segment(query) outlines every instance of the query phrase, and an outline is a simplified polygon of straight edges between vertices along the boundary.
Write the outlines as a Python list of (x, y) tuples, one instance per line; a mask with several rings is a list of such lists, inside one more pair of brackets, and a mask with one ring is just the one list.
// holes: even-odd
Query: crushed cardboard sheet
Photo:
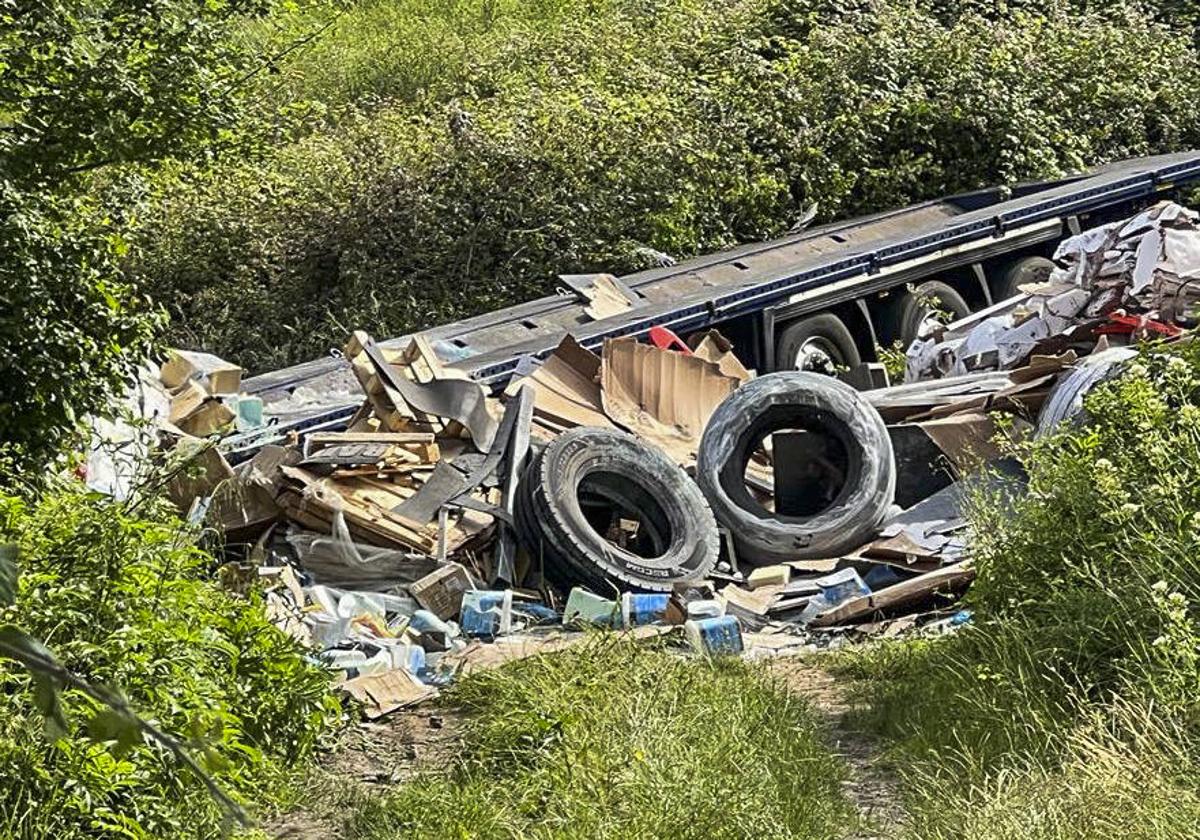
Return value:
[[(540, 633), (528, 633), (506, 637), (501, 637), (490, 643), (472, 642), (463, 650), (448, 657), (448, 662), (452, 663), (456, 672), (463, 675), (476, 671), (493, 669), (514, 661), (541, 654), (562, 651), (584, 642), (592, 636), (588, 632), (560, 630), (550, 630)], [(678, 631), (676, 627), (655, 625), (646, 625), (619, 632), (622, 637), (637, 640), (652, 639)]]
[(505, 391), (507, 396), (514, 396), (522, 385), (532, 387), (534, 394), (534, 427), (539, 437), (549, 438), (565, 430), (579, 426), (602, 427), (613, 427), (613, 423), (604, 411), (599, 384), (601, 362), (600, 357), (578, 344), (573, 337), (567, 335), (553, 353), (530, 374), (513, 380)]
[(602, 320), (609, 317), (626, 312), (633, 308), (634, 304), (617, 284), (614, 276), (606, 274), (597, 275), (591, 288), (590, 300), (584, 311), (594, 320)]
[(360, 703), (367, 719), (374, 720), (402, 708), (414, 705), (437, 695), (437, 689), (422, 683), (405, 669), (394, 669), (383, 673), (356, 676), (342, 683), (340, 688)]
[(684, 465), (694, 463), (700, 438), (709, 418), (718, 406), (742, 382), (739, 378), (722, 372), (720, 364), (699, 357), (639, 343), (632, 338), (607, 341), (602, 349), (601, 390), (604, 410), (613, 420), (636, 435), (660, 447), (677, 462)]

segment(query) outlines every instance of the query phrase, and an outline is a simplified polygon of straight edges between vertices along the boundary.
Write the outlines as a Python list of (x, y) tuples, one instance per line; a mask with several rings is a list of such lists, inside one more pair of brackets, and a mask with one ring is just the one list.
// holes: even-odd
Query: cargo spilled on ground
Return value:
[[(297, 408), (296, 392), (267, 401), (241, 391), (239, 367), (207, 354), (178, 350), (140, 385), (143, 426), (103, 427), (124, 448), (96, 447), (87, 481), (118, 497), (135, 498), (147, 458), (168, 472), (166, 492), (186, 518), (220, 533), (226, 579), (258, 582), (269, 618), (333, 675), (337, 690), (370, 722), (447, 695), (452, 708), (468, 709), (467, 733), (500, 724), (512, 713), (478, 699), (480, 690), (504, 693), (516, 674), (582, 667), (599, 648), (590, 640), (596, 629), (629, 637), (607, 649), (715, 687), (725, 673), (705, 659), (778, 659), (876, 639), (913, 649), (956, 650), (938, 637), (979, 639), (974, 610), (956, 602), (978, 574), (977, 551), (995, 550), (977, 526), (993, 510), (988, 534), (1005, 534), (1001, 512), (1023, 505), (1038, 469), (1023, 460), (1088, 419), (1084, 400), (1189, 342), (1189, 280), (1199, 269), (1195, 213), (1163, 202), (1138, 215), (1067, 239), (1057, 249), (1058, 268), (1005, 302), (949, 325), (929, 318), (908, 350), (907, 382), (882, 386), (860, 392), (836, 378), (806, 371), (754, 375), (716, 330), (682, 339), (656, 328), (649, 343), (613, 338), (593, 353), (568, 335), (545, 360), (527, 359), (498, 394), (443, 361), (422, 335), (397, 349), (356, 332), (345, 347), (347, 382), (358, 388), (354, 417), (322, 422), (305, 394), (298, 399), (316, 423), (284, 438), (270, 420)], [(466, 738), (448, 776), (425, 779), (411, 788), (443, 801), (475, 801), (477, 819), (514, 835), (546, 807), (543, 749), (521, 732), (532, 789), (506, 798), (487, 787), (505, 770)], [(371, 804), (382, 835), (416, 825), (455, 825), (451, 812), (417, 815), (407, 784)], [(827, 725), (800, 711), (804, 749), (837, 769)], [(834, 832), (867, 823), (851, 803), (820, 788)], [(574, 721), (556, 722), (547, 697), (528, 706), (552, 744)], [(872, 674), (872, 654), (841, 653), (849, 670)], [(665, 652), (632, 653), (640, 644), (703, 658), (699, 664), (675, 663)], [(886, 694), (871, 705), (886, 719), (894, 699)], [(581, 729), (616, 725), (601, 711)], [(577, 746), (565, 765), (586, 763), (587, 747)], [(1145, 337), (1167, 342), (1163, 349), (1138, 352)], [(755, 808), (790, 807), (787, 792)], [(585, 819), (563, 800), (565, 822)], [(593, 813), (596, 837), (613, 826)], [(777, 687), (762, 702), (783, 702)]]

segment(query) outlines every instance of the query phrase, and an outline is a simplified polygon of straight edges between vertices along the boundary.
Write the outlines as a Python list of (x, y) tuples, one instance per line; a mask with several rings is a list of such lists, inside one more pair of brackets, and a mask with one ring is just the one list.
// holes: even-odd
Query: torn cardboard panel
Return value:
[(983, 463), (1003, 456), (995, 439), (998, 431), (994, 420), (986, 414), (967, 412), (917, 423), (917, 427), (926, 434), (938, 449), (961, 473)]
[(709, 418), (718, 405), (740, 384), (740, 379), (722, 373), (718, 365), (701, 358), (641, 344), (630, 338), (607, 341), (603, 349), (601, 375), (601, 393), (604, 410), (610, 418), (640, 437), (660, 447), (681, 465), (694, 463), (700, 437)]
[(557, 349), (529, 375), (513, 381), (505, 392), (511, 399), (522, 385), (528, 385), (534, 392), (534, 421), (536, 426), (540, 426), (541, 436), (548, 437), (575, 426), (612, 427), (613, 423), (604, 412), (599, 381), (601, 365), (600, 357), (580, 345), (572, 336), (568, 335), (560, 343)]
[(197, 437), (205, 437), (225, 430), (232, 425), (236, 417), (235, 413), (217, 398), (208, 398), (178, 422), (178, 427), (188, 434)]
[(195, 499), (213, 496), (223, 484), (234, 481), (235, 473), (214, 444), (210, 441), (187, 436), (178, 441), (171, 455), (171, 462), (168, 466), (172, 476), (166, 487), (166, 495), (181, 512), (187, 512)]
[(752, 378), (752, 374), (746, 369), (734, 352), (732, 343), (716, 330), (710, 330), (705, 334), (693, 351), (693, 355), (717, 365), (721, 373), (745, 382)]
[(600, 320), (629, 311), (634, 305), (639, 295), (611, 273), (588, 274), (559, 275), (559, 279), (574, 291), (585, 304), (584, 311), (592, 320)]
[(614, 276), (607, 274), (601, 274), (596, 276), (595, 280), (590, 290), (590, 302), (585, 308), (585, 312), (594, 320), (599, 320), (623, 313), (633, 308), (633, 303), (616, 284)]
[(251, 539), (280, 517), (281, 510), (275, 498), (285, 482), (282, 467), (295, 464), (300, 456), (294, 449), (269, 445), (263, 447), (250, 461), (238, 466), (235, 480), (225, 484), (214, 497), (208, 516), (210, 522), (219, 523), (226, 534), (235, 539)]
[(360, 703), (367, 718), (373, 720), (404, 707), (416, 704), (437, 694), (437, 690), (420, 682), (416, 677), (402, 669), (395, 669), (386, 672), (355, 677), (341, 684), (340, 688)]
[(784, 584), (774, 583), (749, 590), (733, 584), (728, 584), (719, 593), (726, 603), (727, 607), (740, 613), (745, 612), (758, 616), (765, 616), (784, 590)]

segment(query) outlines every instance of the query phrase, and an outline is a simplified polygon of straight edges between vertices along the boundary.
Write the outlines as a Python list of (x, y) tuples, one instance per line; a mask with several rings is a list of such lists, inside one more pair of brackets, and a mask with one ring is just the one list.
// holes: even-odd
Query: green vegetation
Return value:
[[(548, 292), (558, 272), (622, 270), (782, 232), (813, 203), (824, 220), (993, 183), (1048, 176), (1110, 159), (1200, 145), (1196, 3), (1169, 0), (1143, 6), (1070, 0), (0, 0), (0, 477), (22, 495), (0, 495), (0, 561), (19, 546), (15, 604), (0, 562), (0, 619), (43, 641), (77, 675), (121, 694), (185, 746), (240, 801), (268, 806), (288, 794), (287, 776), (337, 714), (324, 677), (265, 619), (257, 592), (233, 595), (214, 584), (215, 563), (176, 518), (149, 499), (117, 505), (42, 477), (81, 441), (81, 419), (104, 411), (169, 327), (168, 337), (262, 369), (320, 355), (354, 326), (392, 335)], [(884, 647), (851, 663), (874, 703), (870, 724), (892, 740), (910, 787), (914, 837), (1186, 837), (1199, 822), (1200, 564), (1200, 349), (1155, 355), (1091, 399), (1093, 427), (1023, 448), (1032, 492), (1017, 500), (980, 499), (975, 515), (981, 578), (972, 596), (979, 624), (945, 640)], [(794, 699), (739, 663), (697, 664), (601, 639), (584, 651), (533, 660), (464, 681), (450, 700), (470, 713), (464, 755), (448, 774), (422, 777), (354, 814), (359, 838), (460, 835), (774, 837), (837, 837), (853, 818), (838, 789), (843, 770), (819, 745), (813, 717)], [(200, 779), (76, 688), (63, 690), (64, 734), (37, 679), (17, 663), (0, 659), (0, 835), (15, 837), (215, 837), (223, 816)]]
[(411, 837), (635, 838), (665, 836), (688, 838), (841, 838), (856, 818), (839, 791), (844, 769), (821, 744), (815, 719), (802, 702), (758, 671), (740, 662), (694, 662), (602, 635), (581, 649), (528, 659), (496, 671), (474, 674), (451, 691), (447, 702), (467, 713), (462, 756), (447, 774), (428, 774), (356, 809), (350, 833), (357, 840)]
[[(328, 693), (328, 675), (304, 661), (300, 647), (268, 622), (256, 591), (234, 597), (215, 584), (212, 557), (193, 546), (191, 535), (164, 510), (116, 504), (66, 487), (45, 493), (36, 504), (0, 495), (0, 543), (14, 542), (19, 548), (20, 573), (16, 604), (0, 611), (0, 623), (16, 623), (46, 644), (68, 668), (93, 684), (118, 688), (135, 709), (184, 741), (186, 747), (228, 792), (252, 805), (269, 804), (287, 792), (287, 769), (309, 755), (320, 732), (337, 718), (338, 706)], [(67, 732), (47, 728), (27, 670), (0, 658), (0, 685), (5, 699), (0, 716), (0, 836), (8, 838), (193, 838), (218, 836), (223, 816), (200, 780), (157, 745), (105, 732), (112, 719), (100, 704), (70, 687), (61, 694)]]
[(234, 106), (244, 67), (227, 37), (229, 22), (261, 7), (255, 0), (91, 0), (0, 0), (0, 347), (0, 482), (21, 470), (37, 471), (77, 441), (80, 419), (105, 409), (111, 396), (122, 391), (137, 363), (145, 358), (164, 317), (146, 296), (154, 286), (139, 288), (122, 274), (121, 263), (128, 254), (130, 184), (118, 202), (97, 196), (93, 182), (97, 172), (120, 181), (123, 168), (149, 165), (164, 158), (198, 158), (219, 145), (237, 119)]
[(979, 577), (970, 595), (978, 622), (954, 637), (886, 647), (850, 661), (874, 710), (865, 722), (894, 740), (911, 789), (914, 838), (1161, 838), (1191, 836), (1200, 822), (1200, 702), (1200, 489), (1194, 477), (1200, 458), (1200, 349), (1190, 344), (1144, 355), (1122, 378), (1098, 389), (1088, 398), (1089, 426), (1028, 444), (1019, 451), (1030, 476), (1029, 492), (1015, 499), (980, 498), (972, 515)]
[(451, 0), (442, 2), (365, 0), (342, 8), (318, 5), (249, 25), (241, 39), (255, 54), (271, 54), (319, 30), (320, 35), (281, 59), (257, 91), (252, 155), (207, 168), (181, 167), (157, 181), (138, 210), (145, 227), (129, 270), (174, 313), (173, 340), (207, 347), (260, 370), (322, 355), (353, 327), (394, 335), (548, 292), (559, 273), (601, 269), (622, 272), (650, 265), (654, 249), (678, 256), (781, 233), (814, 202), (824, 220), (997, 182), (1045, 176), (1104, 160), (1179, 148), (1200, 141), (1200, 107), (1190, 92), (1199, 65), (1189, 30), (1169, 27), (1132, 7), (1106, 4), (1103, 13), (1074, 13), (1053, 2), (1024, 4), (1015, 13), (964, 4), (961, 12), (909, 0), (836, 4), (815, 0)]

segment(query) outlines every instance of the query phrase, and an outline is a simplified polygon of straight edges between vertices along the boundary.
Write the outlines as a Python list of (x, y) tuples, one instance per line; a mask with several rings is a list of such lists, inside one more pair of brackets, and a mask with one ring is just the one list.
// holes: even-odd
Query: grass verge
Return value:
[(760, 671), (739, 662), (695, 662), (602, 635), (579, 649), (520, 661), (499, 670), (471, 676), (449, 693), (446, 701), (466, 713), (461, 755), (445, 774), (428, 774), (360, 807), (352, 820), (350, 836), (359, 840), (411, 837), (533, 837), (828, 838), (845, 836), (854, 819), (853, 810), (839, 791), (846, 770), (821, 744), (819, 726), (806, 705)]

